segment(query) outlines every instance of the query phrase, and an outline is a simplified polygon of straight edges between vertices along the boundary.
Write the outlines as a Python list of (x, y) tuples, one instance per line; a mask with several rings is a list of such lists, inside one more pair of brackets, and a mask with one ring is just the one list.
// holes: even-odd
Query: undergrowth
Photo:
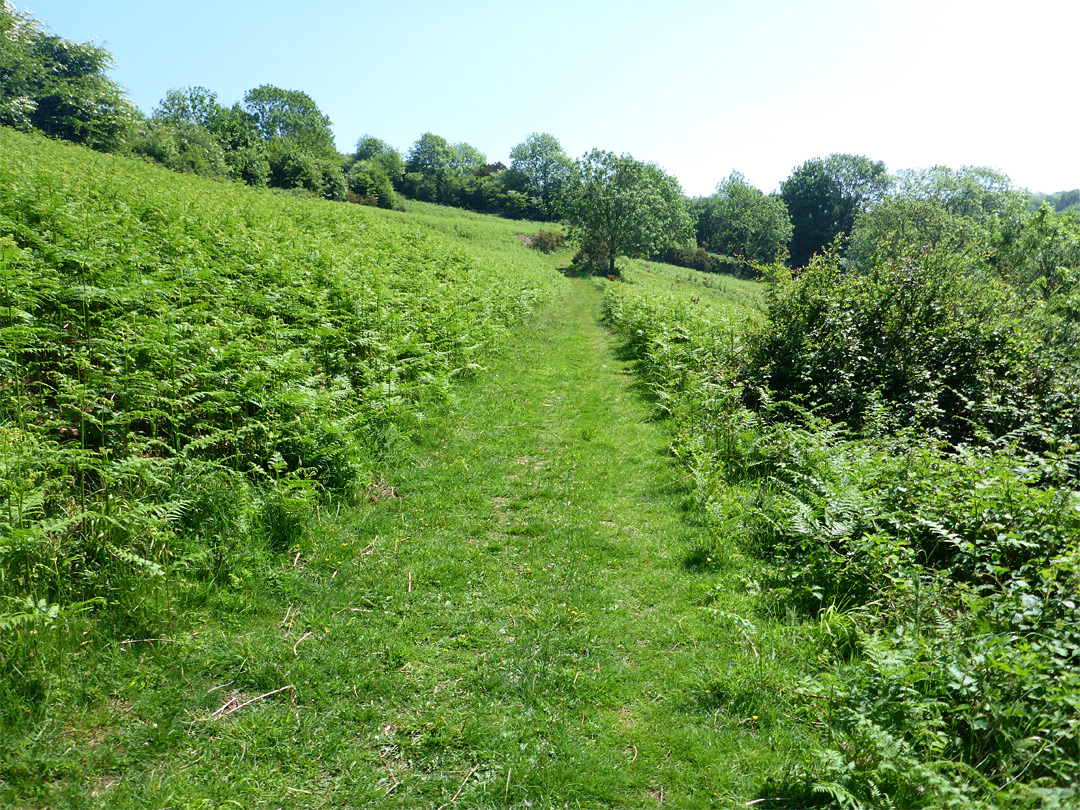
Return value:
[[(820, 717), (821, 741), (784, 771), (762, 779), (762, 806), (881, 807), (1075, 807), (1080, 763), (1080, 490), (1077, 462), (1080, 438), (1073, 398), (1080, 363), (1075, 348), (1078, 242), (1075, 222), (1046, 227), (1044, 212), (1024, 230), (1028, 250), (1000, 244), (973, 259), (912, 253), (859, 274), (842, 269), (835, 257), (822, 257), (798, 279), (775, 267), (762, 318), (745, 332), (645, 284), (607, 284), (607, 321), (620, 333), (661, 410), (677, 421), (675, 448), (696, 482), (699, 500), (722, 532), (741, 535), (741, 547), (759, 561), (753, 582), (761, 613), (802, 621), (818, 655), (805, 680), (785, 687)], [(1056, 264), (1039, 270), (1037, 255), (1054, 255)]]
[(457, 379), (473, 374), (506, 326), (522, 318), (553, 285), (550, 272), (521, 249), (519, 263), (488, 264), (463, 247), (482, 227), (439, 236), (421, 217), (296, 198), (182, 176), (135, 162), (0, 128), (0, 631), (0, 703), (5, 727), (40, 716), (63, 673), (65, 647), (90, 632), (114, 638), (158, 636), (182, 613), (262, 573), (263, 562), (304, 549), (315, 512), (358, 499), (378, 482), (379, 469)]

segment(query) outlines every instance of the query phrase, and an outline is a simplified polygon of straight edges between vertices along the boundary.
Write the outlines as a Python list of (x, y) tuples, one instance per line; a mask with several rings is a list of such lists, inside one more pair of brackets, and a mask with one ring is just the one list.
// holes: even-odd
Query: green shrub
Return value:
[(346, 183), (348, 191), (357, 202), (361, 201), (374, 200), (370, 204), (386, 209), (392, 209), (397, 207), (399, 203), (399, 198), (384, 167), (380, 164), (371, 160), (360, 160), (353, 164), (346, 176)]
[(587, 240), (581, 246), (572, 259), (573, 266), (586, 272), (595, 274), (608, 272), (610, 261), (610, 254), (607, 244), (601, 241)]
[(753, 337), (743, 377), (751, 405), (766, 393), (770, 400), (799, 402), (821, 415), (862, 430), (887, 408), (889, 427), (913, 426), (955, 444), (1002, 438), (1043, 419), (1041, 398), (1054, 388), (1055, 370), (1069, 359), (1040, 340), (1041, 313), (1001, 282), (975, 275), (971, 267), (946, 254), (923, 254), (877, 265), (865, 274), (848, 274), (833, 257), (817, 259), (798, 280), (781, 280), (771, 289), (767, 325)]
[(741, 278), (756, 278), (760, 275), (753, 264), (744, 260), (710, 253), (701, 248), (694, 249), (671, 246), (653, 259), (658, 261), (709, 273), (726, 273)]
[(528, 244), (532, 248), (538, 250), (543, 253), (551, 253), (556, 252), (565, 248), (566, 242), (564, 235), (558, 232), (553, 232), (541, 229), (534, 236), (530, 237)]
[(268, 155), (270, 185), (284, 189), (303, 189), (322, 195), (325, 189), (323, 168), (317, 158), (283, 141), (278, 141), (271, 144)]
[(230, 174), (226, 154), (220, 144), (210, 132), (198, 124), (182, 123), (176, 124), (169, 122), (151, 120), (135, 130), (128, 140), (128, 148), (133, 155), (148, 157), (174, 171), (189, 173), (212, 178), (224, 178)]

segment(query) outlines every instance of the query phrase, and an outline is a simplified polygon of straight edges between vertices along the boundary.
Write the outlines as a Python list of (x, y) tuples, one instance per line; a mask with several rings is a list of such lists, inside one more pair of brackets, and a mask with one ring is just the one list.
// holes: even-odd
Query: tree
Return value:
[(862, 269), (876, 261), (892, 258), (911, 251), (924, 251), (934, 245), (954, 252), (979, 244), (989, 249), (996, 238), (1004, 243), (1015, 238), (1022, 226), (1028, 203), (1026, 194), (1016, 190), (1008, 177), (992, 169), (981, 167), (964, 167), (956, 171), (942, 165), (926, 169), (904, 170), (898, 173), (890, 196), (883, 202), (858, 216), (846, 252), (849, 259)]
[(123, 90), (105, 74), (114, 62), (109, 52), (89, 43), (79, 44), (45, 33), (38, 21), (20, 12), (3, 0), (0, 4), (0, 124), (23, 130), (37, 129), (50, 137), (74, 141), (98, 149), (114, 149), (120, 145), (128, 128), (137, 119), (137, 112), (127, 99)]
[(181, 89), (171, 89), (161, 101), (150, 119), (132, 131), (127, 140), (128, 147), (133, 154), (148, 157), (176, 171), (221, 178), (232, 173), (232, 167), (227, 158), (224, 144), (215, 131), (228, 113), (217, 101), (216, 93), (205, 88), (193, 86)]
[(445, 199), (447, 183), (451, 170), (453, 155), (453, 149), (445, 138), (429, 132), (423, 134), (411, 147), (406, 160), (406, 185), (408, 193), (412, 196), (429, 201), (441, 201)]
[(796, 168), (788, 179), (781, 184), (781, 196), (787, 207), (794, 228), (790, 244), (791, 262), (794, 266), (805, 266), (812, 256), (837, 238), (850, 233), (858, 214), (883, 198), (891, 183), (883, 162), (870, 160), (865, 157), (834, 153), (825, 159), (813, 159)]
[(532, 197), (544, 218), (549, 219), (555, 217), (557, 200), (570, 178), (572, 171), (572, 163), (555, 137), (546, 133), (532, 133), (510, 152), (511, 164), (507, 181), (509, 187)]
[(370, 161), (380, 166), (390, 180), (395, 186), (399, 185), (405, 171), (405, 163), (399, 151), (384, 141), (371, 135), (364, 135), (357, 141), (356, 150), (353, 156), (355, 161)]
[(246, 92), (243, 101), (243, 109), (251, 115), (256, 129), (267, 143), (277, 140), (288, 142), (302, 151), (319, 156), (335, 156), (336, 152), (330, 119), (321, 112), (313, 100), (304, 92), (292, 90), (284, 90), (271, 85), (263, 85)]
[(406, 173), (404, 187), (408, 194), (416, 198), (448, 205), (457, 205), (470, 196), (465, 179), (477, 177), (487, 161), (482, 152), (467, 143), (449, 144), (446, 139), (429, 132), (424, 134), (413, 144), (406, 161)]
[(429, 132), (423, 134), (412, 146), (408, 154), (405, 167), (407, 172), (413, 172), (432, 177), (444, 177), (449, 173), (452, 159), (452, 148), (445, 138)]
[[(1040, 210), (1024, 214), (1016, 231), (1000, 242), (988, 256), (989, 262), (999, 275), (1031, 295), (1050, 300), (1062, 292), (1054, 307), (1072, 324), (1080, 323), (1080, 244), (1080, 218), (1068, 212), (1058, 214), (1045, 202)], [(1074, 340), (1068, 332), (1058, 332), (1059, 339), (1071, 344)]]
[(691, 232), (691, 223), (686, 207), (686, 201), (678, 181), (653, 164), (640, 162), (628, 155), (617, 156), (613, 153), (595, 149), (576, 162), (567, 200), (566, 218), (569, 225), (569, 235), (587, 252), (605, 253), (608, 274), (617, 275), (616, 258), (621, 255), (632, 258), (653, 255), (668, 245), (687, 242)]
[(464, 141), (451, 146), (450, 159), (451, 172), (458, 177), (477, 174), (486, 163), (487, 159), (483, 152)]
[(991, 168), (966, 166), (957, 171), (941, 165), (926, 169), (904, 170), (898, 173), (896, 188), (897, 196), (908, 199), (937, 201), (951, 214), (968, 218), (988, 228), (1005, 215), (1017, 216), (1027, 208), (1026, 194), (1015, 189), (1009, 177)]
[(939, 245), (946, 245), (958, 249), (976, 238), (977, 227), (969, 219), (951, 213), (939, 200), (894, 197), (857, 216), (847, 249), (847, 258), (857, 267), (864, 270), (884, 260), (895, 259), (907, 253), (922, 252)]
[(792, 235), (792, 224), (783, 200), (774, 195), (767, 195), (748, 183), (744, 175), (734, 172), (718, 185), (714, 197), (693, 201), (692, 210), (696, 215), (697, 244), (706, 250), (731, 256), (739, 256), (752, 261), (766, 263), (776, 260), (778, 253), (785, 254), (780, 258), (786, 258), (787, 247)]
[(167, 121), (173, 124), (197, 124), (211, 131), (224, 111), (218, 102), (216, 93), (204, 87), (192, 86), (186, 88), (169, 90), (152, 114), (154, 119)]

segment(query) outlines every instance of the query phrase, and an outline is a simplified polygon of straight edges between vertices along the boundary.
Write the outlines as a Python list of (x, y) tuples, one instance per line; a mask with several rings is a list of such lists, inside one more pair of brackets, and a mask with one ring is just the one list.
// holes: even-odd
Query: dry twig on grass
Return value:
[(244, 707), (268, 697), (294, 688), (292, 683), (280, 688), (263, 694), (256, 697), (235, 705), (231, 705), (233, 701), (228, 701), (212, 714), (210, 719), (219, 719), (235, 712)]
[(479, 762), (470, 769), (456, 792), (449, 802), (443, 804), (436, 810), (445, 810), (445, 808), (455, 803), (458, 797), (461, 793), (470, 777), (471, 777), (480, 766)]

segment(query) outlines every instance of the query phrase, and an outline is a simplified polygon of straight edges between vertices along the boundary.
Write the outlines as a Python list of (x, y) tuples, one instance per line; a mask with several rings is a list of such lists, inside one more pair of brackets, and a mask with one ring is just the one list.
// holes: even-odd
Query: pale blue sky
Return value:
[(596, 147), (655, 162), (679, 178), (688, 195), (708, 194), (734, 168), (766, 192), (775, 189), (803, 160), (845, 151), (885, 161), (891, 171), (937, 164), (994, 166), (1032, 190), (1049, 192), (1080, 187), (1077, 39), (1080, 29), (1079, 0), (745, 0), (534, 0), (423, 0), (258, 2), (245, 0), (19, 0), (55, 33), (80, 42), (93, 39), (110, 50), (118, 64), (113, 76), (148, 115), (171, 87), (208, 86), (226, 106), (265, 82), (307, 92), (333, 121), (339, 150), (349, 152), (361, 134), (377, 135), (405, 152), (424, 131), (473, 144), (495, 162), (533, 131), (553, 133), (572, 158)]

